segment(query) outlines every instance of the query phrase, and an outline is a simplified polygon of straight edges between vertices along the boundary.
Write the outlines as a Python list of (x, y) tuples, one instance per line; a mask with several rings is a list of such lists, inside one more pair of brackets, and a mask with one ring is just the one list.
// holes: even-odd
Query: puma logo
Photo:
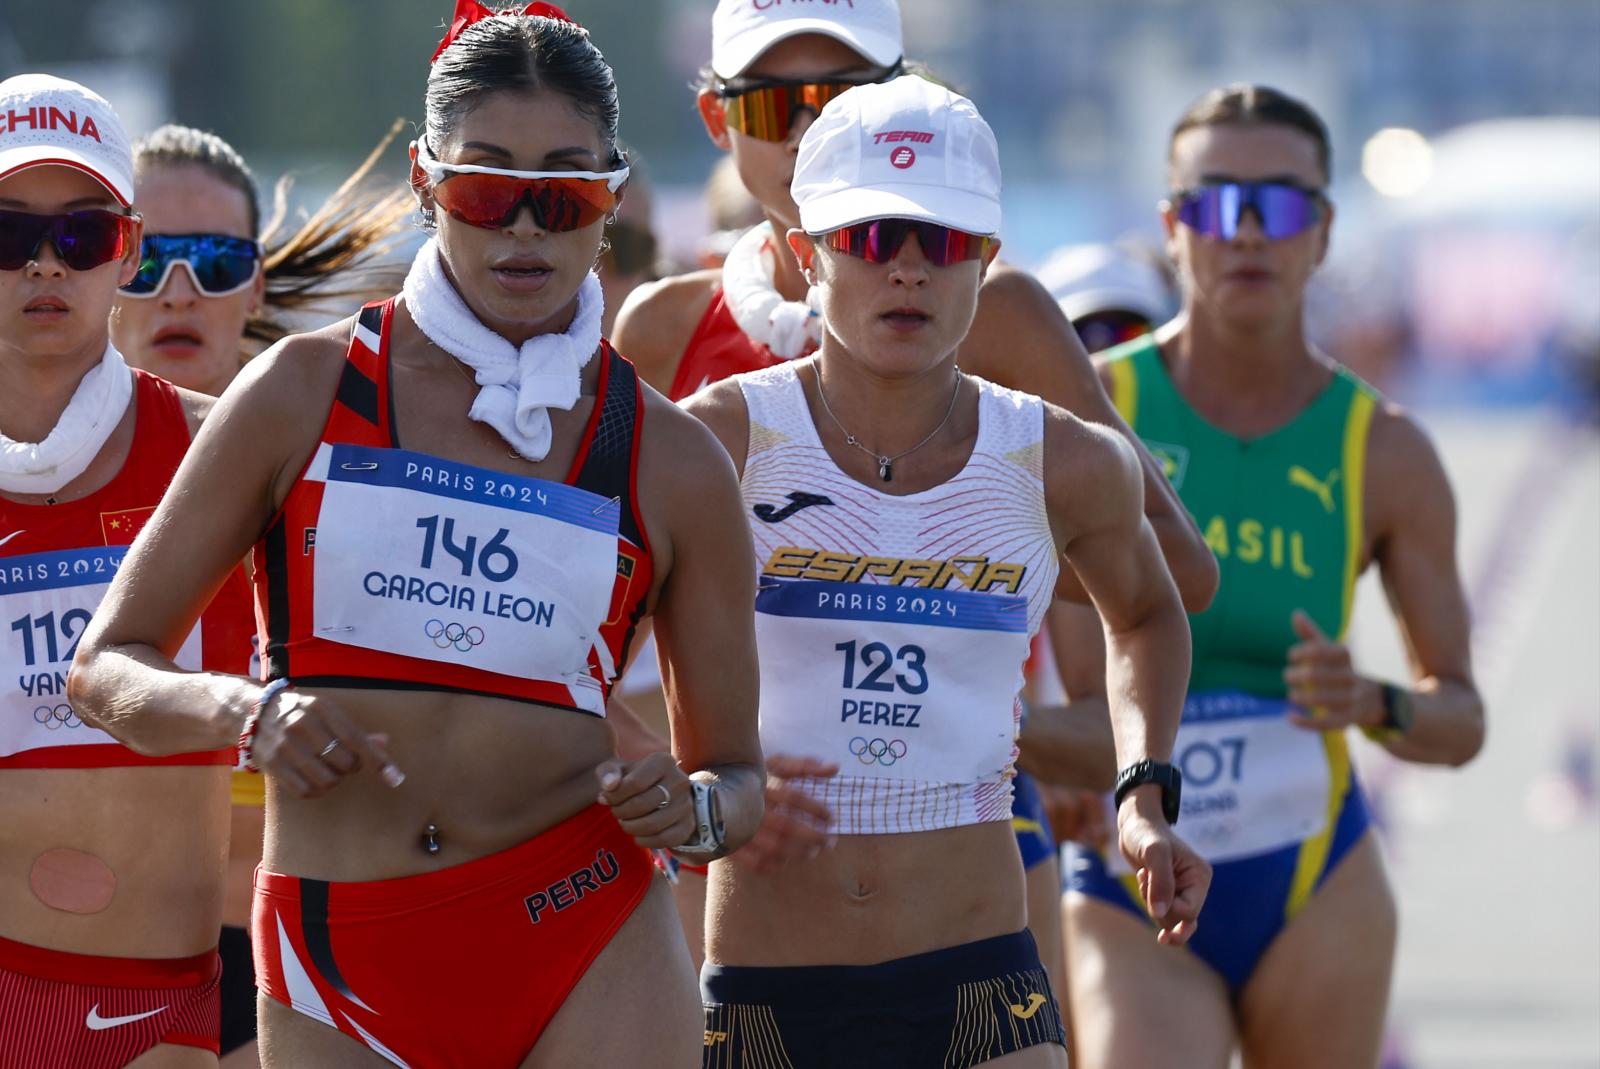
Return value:
[(1306, 469), (1298, 465), (1294, 465), (1289, 469), (1288, 476), (1289, 484), (1309, 491), (1319, 499), (1327, 513), (1331, 514), (1335, 512), (1336, 507), (1333, 496), (1333, 486), (1338, 480), (1340, 473), (1338, 469), (1331, 471), (1326, 480), (1319, 480)]
[(1029, 993), (1029, 1002), (1026, 1008), (1014, 1003), (1009, 1005), (1010, 1012), (1017, 1018), (1023, 1020), (1030, 1020), (1047, 1001), (1046, 997), (1037, 993)]
[(808, 507), (834, 504), (829, 497), (798, 491), (788, 493), (787, 498), (790, 503), (781, 509), (776, 509), (770, 504), (761, 504), (753, 507), (754, 514), (763, 521), (769, 524), (781, 522), (798, 512)]

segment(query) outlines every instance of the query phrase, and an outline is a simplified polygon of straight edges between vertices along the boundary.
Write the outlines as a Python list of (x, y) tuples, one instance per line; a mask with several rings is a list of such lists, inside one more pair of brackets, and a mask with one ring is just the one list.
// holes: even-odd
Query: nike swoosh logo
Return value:
[(1028, 1006), (1024, 1009), (1020, 1004), (1010, 1004), (1009, 1009), (1015, 1017), (1024, 1020), (1031, 1019), (1047, 1001), (1046, 997), (1036, 993), (1030, 993)]
[(87, 1028), (97, 1031), (114, 1028), (139, 1021), (148, 1018), (165, 1011), (169, 1007), (163, 1006), (147, 1012), (125, 1016), (105, 1018), (98, 1014), (98, 1002), (89, 1012), (85, 1022)]
[(0, 546), (4, 546), (8, 542), (22, 534), (27, 532), (20, 530), (11, 533), (3, 538), (0, 538)]

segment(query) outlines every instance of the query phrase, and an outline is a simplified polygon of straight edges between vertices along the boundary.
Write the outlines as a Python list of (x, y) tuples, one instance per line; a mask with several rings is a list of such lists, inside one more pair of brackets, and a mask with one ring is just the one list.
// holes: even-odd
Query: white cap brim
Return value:
[(772, 21), (741, 34), (722, 48), (713, 52), (712, 69), (719, 78), (730, 79), (738, 76), (766, 51), (778, 42), (800, 34), (813, 33), (829, 36), (849, 46), (874, 64), (884, 67), (892, 66), (903, 58), (903, 46), (899, 37), (870, 31), (858, 31), (835, 20), (823, 18), (792, 18)]
[(1070, 293), (1059, 299), (1058, 303), (1069, 320), (1075, 320), (1087, 315), (1115, 311), (1124, 311), (1137, 314), (1155, 324), (1163, 323), (1168, 315), (1168, 309), (1158, 302), (1150, 295), (1130, 288), (1111, 287), (1092, 289)]
[(31, 144), (0, 152), (0, 180), (36, 166), (54, 165), (71, 167), (86, 173), (101, 183), (123, 208), (131, 208), (133, 199), (133, 185), (131, 175), (119, 178), (107, 174), (85, 155), (72, 149), (58, 145), (43, 145)]
[(931, 222), (976, 235), (991, 236), (999, 233), (1002, 209), (997, 201), (967, 191), (948, 187), (899, 184), (895, 188), (869, 187), (847, 187), (809, 200), (800, 207), (802, 229), (811, 234), (823, 234), (848, 226), (877, 219), (898, 218)]

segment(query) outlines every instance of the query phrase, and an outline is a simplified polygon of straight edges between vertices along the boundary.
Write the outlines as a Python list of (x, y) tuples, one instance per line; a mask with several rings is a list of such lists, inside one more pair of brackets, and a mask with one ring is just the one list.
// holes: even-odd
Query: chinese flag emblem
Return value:
[(131, 543), (155, 511), (155, 506), (101, 513), (102, 533), (106, 545), (126, 545)]

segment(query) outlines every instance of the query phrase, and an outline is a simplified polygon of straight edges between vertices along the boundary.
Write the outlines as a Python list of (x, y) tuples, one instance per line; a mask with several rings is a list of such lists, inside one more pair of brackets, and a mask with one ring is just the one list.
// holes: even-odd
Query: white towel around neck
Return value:
[(599, 347), (604, 300), (598, 277), (591, 271), (579, 288), (576, 314), (566, 333), (536, 335), (518, 347), (484, 325), (465, 303), (444, 270), (436, 237), (423, 246), (409, 270), (402, 289), (406, 310), (423, 334), (433, 343), (471, 368), (480, 391), (469, 411), (469, 417), (493, 427), (519, 455), (534, 461), (545, 459), (553, 443), (549, 408), (570, 410), (580, 397), (581, 372)]
[(119, 351), (108, 342), (101, 361), (82, 377), (73, 395), (52, 431), (39, 443), (16, 441), (0, 430), (0, 491), (25, 494), (55, 494), (84, 472), (121, 422), (132, 396), (133, 374)]

